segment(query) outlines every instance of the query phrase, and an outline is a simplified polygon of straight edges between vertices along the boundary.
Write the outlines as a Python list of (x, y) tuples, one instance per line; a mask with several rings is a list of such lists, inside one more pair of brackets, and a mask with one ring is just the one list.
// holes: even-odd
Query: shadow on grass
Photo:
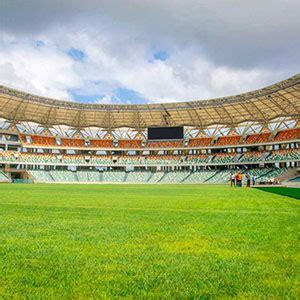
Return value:
[(279, 187), (278, 187), (257, 187), (257, 189), (267, 192), (273, 193), (285, 196), (296, 199), (300, 199), (300, 188)]

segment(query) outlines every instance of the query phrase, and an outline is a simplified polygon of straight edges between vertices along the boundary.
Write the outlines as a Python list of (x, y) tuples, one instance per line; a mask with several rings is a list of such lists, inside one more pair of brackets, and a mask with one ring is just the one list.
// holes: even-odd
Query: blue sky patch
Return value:
[(120, 99), (122, 103), (127, 104), (127, 103), (132, 104), (139, 104), (146, 103), (148, 102), (146, 98), (139, 94), (139, 93), (129, 89), (125, 88), (118, 88), (115, 92), (115, 96), (119, 99)]
[(76, 90), (71, 89), (67, 91), (70, 93), (72, 97), (75, 101), (79, 102), (88, 103), (92, 103), (98, 100), (103, 98), (103, 95), (85, 95), (80, 92), (80, 93)]
[[(143, 104), (148, 103), (148, 100), (142, 96), (138, 93), (132, 90), (124, 88), (119, 88), (115, 90), (113, 96), (112, 94), (112, 99), (113, 103), (118, 104)], [(72, 97), (75, 101), (83, 103), (92, 103), (96, 102), (101, 99), (105, 96), (102, 94), (86, 95), (85, 96), (84, 91), (75, 89), (69, 89), (68, 92)]]
[(43, 47), (45, 44), (42, 40), (36, 40), (32, 43), (34, 43), (34, 47), (39, 48)]
[(169, 54), (165, 51), (158, 51), (156, 52), (155, 52), (153, 56), (155, 60), (158, 60), (165, 61), (169, 58)]
[(74, 48), (70, 48), (72, 49), (69, 49), (67, 53), (73, 60), (78, 61), (82, 61), (86, 58), (86, 54), (82, 51), (78, 49)]

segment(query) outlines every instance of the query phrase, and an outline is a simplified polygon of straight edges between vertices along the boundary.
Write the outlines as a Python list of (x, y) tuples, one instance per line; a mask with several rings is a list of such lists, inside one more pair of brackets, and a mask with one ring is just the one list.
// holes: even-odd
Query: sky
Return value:
[(198, 100), (232, 95), (257, 89), (287, 78), (299, 72), (300, 60), (300, 0), (294, 0), (164, 0), (50, 0), (0, 0), (0, 84), (35, 94), (64, 100), (95, 103), (120, 104), (153, 103)]

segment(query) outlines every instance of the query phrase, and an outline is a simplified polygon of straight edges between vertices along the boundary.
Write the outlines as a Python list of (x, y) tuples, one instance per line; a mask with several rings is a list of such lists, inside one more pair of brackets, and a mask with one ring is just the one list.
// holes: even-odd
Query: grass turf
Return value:
[(299, 214), (300, 202), (290, 198), (253, 189), (232, 189), (226, 186), (178, 185), (0, 185), (0, 298), (90, 298), (113, 297), (184, 298), (239, 297), (262, 298), (299, 298)]
[(277, 194), (286, 196), (297, 199), (300, 199), (300, 188), (288, 187), (258, 187), (260, 190), (268, 192)]

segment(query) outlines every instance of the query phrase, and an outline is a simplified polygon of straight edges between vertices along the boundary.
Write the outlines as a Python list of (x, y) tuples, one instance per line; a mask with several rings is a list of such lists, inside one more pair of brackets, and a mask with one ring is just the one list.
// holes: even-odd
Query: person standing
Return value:
[(239, 170), (236, 176), (236, 185), (240, 187), (242, 186), (242, 181), (241, 183), (242, 179), (242, 175), (240, 171)]
[(235, 175), (232, 173), (234, 172), (230, 172), (230, 177), (231, 187), (235, 187), (236, 183), (235, 182)]
[(242, 187), (243, 175), (240, 171), (240, 187)]
[(251, 179), (249, 173), (247, 172), (245, 176), (246, 176), (247, 187), (250, 187)]
[(252, 175), (252, 186), (255, 186), (256, 184), (256, 176), (254, 175)]

